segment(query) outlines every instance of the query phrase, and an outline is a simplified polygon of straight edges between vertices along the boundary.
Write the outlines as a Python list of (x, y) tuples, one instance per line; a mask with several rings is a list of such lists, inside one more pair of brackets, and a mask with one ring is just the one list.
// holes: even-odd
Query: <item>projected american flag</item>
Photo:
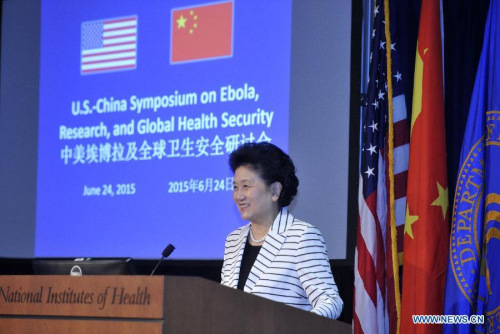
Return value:
[(81, 75), (103, 72), (126, 70), (135, 69), (137, 64), (137, 16), (83, 22), (81, 30)]

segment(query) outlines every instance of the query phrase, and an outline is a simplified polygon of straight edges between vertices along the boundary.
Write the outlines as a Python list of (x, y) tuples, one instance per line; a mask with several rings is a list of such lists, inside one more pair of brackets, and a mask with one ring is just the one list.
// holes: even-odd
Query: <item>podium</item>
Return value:
[(352, 333), (351, 326), (345, 323), (329, 319), (279, 303), (226, 287), (211, 281), (196, 277), (168, 276), (83, 276), (79, 277), (65, 276), (0, 276), (0, 329), (6, 333), (142, 333), (298, 333)]

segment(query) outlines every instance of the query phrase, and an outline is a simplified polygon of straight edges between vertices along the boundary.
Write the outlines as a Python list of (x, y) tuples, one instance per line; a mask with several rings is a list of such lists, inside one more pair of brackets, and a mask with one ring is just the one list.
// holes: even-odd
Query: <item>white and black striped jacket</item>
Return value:
[[(343, 307), (343, 303), (339, 295), (331, 270), (324, 240), (319, 230), (312, 225), (294, 218), (286, 209), (282, 209), (276, 218), (254, 263), (244, 287), (244, 291), (324, 316), (335, 319), (339, 317)], [(242, 258), (249, 230), (249, 223), (230, 233), (226, 239), (224, 259), (221, 276), (221, 284), (237, 289)]]

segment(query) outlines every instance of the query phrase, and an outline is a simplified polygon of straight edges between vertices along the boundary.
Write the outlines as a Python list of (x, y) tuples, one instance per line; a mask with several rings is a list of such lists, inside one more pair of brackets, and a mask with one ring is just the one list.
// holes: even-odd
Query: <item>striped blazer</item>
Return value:
[[(319, 230), (309, 224), (294, 218), (286, 209), (282, 209), (276, 218), (270, 230), (249, 274), (244, 290), (249, 293), (276, 301), (330, 318), (335, 319), (339, 317), (343, 307), (343, 303), (339, 295), (331, 270), (324, 240)], [(249, 223), (230, 233), (226, 239), (224, 259), (221, 276), (221, 284), (237, 289), (238, 284), (241, 262), (249, 230)]]

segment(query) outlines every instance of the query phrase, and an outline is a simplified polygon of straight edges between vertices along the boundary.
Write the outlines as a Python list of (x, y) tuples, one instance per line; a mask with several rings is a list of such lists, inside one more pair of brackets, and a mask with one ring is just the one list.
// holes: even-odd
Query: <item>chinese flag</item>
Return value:
[(172, 10), (171, 37), (171, 63), (175, 63), (232, 56), (233, 24), (233, 1), (211, 3), (206, 5), (196, 6)]
[(401, 333), (442, 333), (441, 325), (413, 324), (412, 315), (443, 315), (443, 306), (449, 237), (448, 216), (448, 188), (447, 184), (442, 62), (439, 0), (422, 0), (415, 68), (414, 88), (407, 190), (407, 203), (405, 223), (401, 321)]

